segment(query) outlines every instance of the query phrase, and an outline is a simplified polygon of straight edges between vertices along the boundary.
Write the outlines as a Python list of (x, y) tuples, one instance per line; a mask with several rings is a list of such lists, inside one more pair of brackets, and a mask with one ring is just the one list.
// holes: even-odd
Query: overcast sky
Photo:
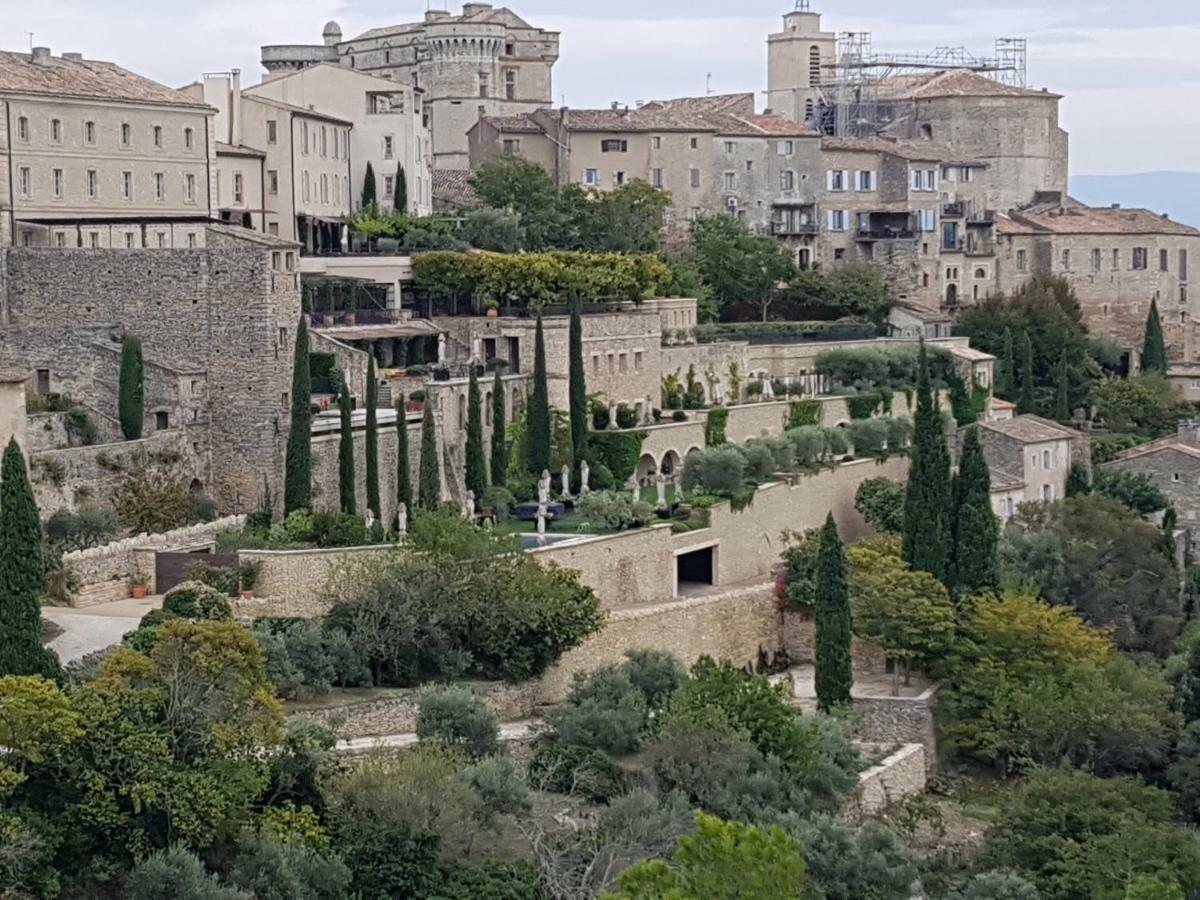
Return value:
[[(939, 0), (902, 4), (889, 0), (856, 0), (852, 3), (813, 0), (827, 31), (868, 30), (878, 51), (926, 50), (941, 45), (964, 45), (982, 55), (998, 35), (1029, 38), (1029, 84), (1063, 93), (1062, 123), (1071, 133), (1072, 174), (1105, 174), (1163, 170), (1200, 171), (1200, 4), (1192, 0), (1054, 0), (993, 0), (991, 6)], [(582, 107), (704, 92), (708, 73), (713, 91), (757, 91), (765, 90), (765, 41), (793, 0), (592, 0), (514, 0), (513, 9), (533, 24), (561, 31), (561, 57), (555, 68), (555, 101)], [(0, 47), (27, 50), (32, 30), (34, 43), (112, 61), (174, 86), (187, 83), (203, 72), (241, 68), (246, 85), (260, 79), (259, 46), (266, 43), (319, 42), (324, 21), (335, 18), (349, 37), (367, 28), (419, 19), (426, 4), (409, 0), (207, 0), (197, 3), (126, 0), (58, 0), (54, 3), (0, 0)]]

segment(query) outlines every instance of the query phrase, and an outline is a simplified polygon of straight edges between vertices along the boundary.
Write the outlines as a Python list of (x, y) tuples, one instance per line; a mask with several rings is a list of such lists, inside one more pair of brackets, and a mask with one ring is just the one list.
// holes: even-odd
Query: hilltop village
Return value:
[(1200, 631), (1193, 621), (1200, 583), (1200, 351), (1188, 275), (1200, 232), (1156, 210), (1087, 206), (1070, 196), (1060, 94), (1028, 82), (1026, 40), (998, 37), (991, 49), (878, 54), (868, 33), (825, 31), (821, 14), (801, 0), (765, 38), (766, 93), (705, 94), (580, 110), (552, 103), (560, 35), (484, 2), (349, 36), (331, 20), (312, 44), (262, 46), (259, 82), (232, 68), (172, 88), (114, 63), (42, 47), (0, 53), (0, 897), (672, 900), (1183, 900), (1200, 896)]

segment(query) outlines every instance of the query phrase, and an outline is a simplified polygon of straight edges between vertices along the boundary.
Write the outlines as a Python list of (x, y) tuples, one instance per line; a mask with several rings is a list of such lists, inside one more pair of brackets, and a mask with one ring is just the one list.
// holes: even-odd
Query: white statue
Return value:
[(654, 424), (653, 415), (653, 401), (651, 397), (647, 395), (644, 405), (643, 424), (648, 425)]
[(666, 491), (666, 478), (661, 471), (656, 475), (655, 484), (657, 494), (656, 503), (656, 509), (662, 510), (667, 508)]
[(762, 398), (766, 401), (773, 401), (775, 397), (773, 386), (770, 377), (763, 377), (763, 383)]
[(673, 476), (674, 496), (675, 503), (681, 502), (683, 498), (682, 477), (682, 472), (676, 471)]
[(563, 464), (561, 471), (562, 498), (571, 498), (570, 487), (570, 466)]
[(538, 498), (539, 504), (546, 505), (549, 501), (549, 496), (551, 481), (548, 470), (544, 470), (538, 482)]
[(408, 511), (405, 502), (399, 502), (397, 510), (397, 530), (400, 535), (406, 534), (407, 530)]
[(714, 397), (716, 405), (722, 405), (725, 401), (725, 386), (719, 381), (715, 384), (714, 391)]
[(475, 511), (476, 499), (473, 490), (467, 490), (464, 500), (463, 509), (465, 518), (469, 521), (473, 521), (475, 516)]
[(609, 425), (609, 430), (617, 430), (619, 426), (617, 422), (617, 406), (616, 402), (610, 399), (608, 403)]
[(446, 353), (447, 341), (445, 333), (439, 333), (438, 338), (438, 363), (443, 365), (446, 361)]
[(587, 494), (590, 490), (589, 485), (590, 467), (586, 459), (581, 464), (580, 470), (581, 474), (581, 479), (580, 494)]
[(369, 531), (374, 525), (376, 520), (373, 510), (367, 509), (364, 516), (364, 525)]
[(640, 498), (640, 487), (636, 478), (636, 474), (631, 476), (628, 485), (632, 494), (632, 501), (637, 502)]
[(537, 533), (540, 537), (544, 537), (546, 530), (546, 523), (548, 514), (546, 502), (539, 503), (537, 514)]

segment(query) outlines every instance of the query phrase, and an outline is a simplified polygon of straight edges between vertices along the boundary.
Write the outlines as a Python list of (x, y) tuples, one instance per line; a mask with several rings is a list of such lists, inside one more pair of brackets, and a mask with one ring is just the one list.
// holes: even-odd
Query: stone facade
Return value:
[(860, 773), (855, 794), (843, 809), (843, 813), (853, 820), (860, 820), (878, 815), (893, 806), (924, 793), (927, 783), (927, 748), (919, 744), (909, 744), (903, 745), (874, 766)]
[(1079, 461), (1090, 468), (1090, 443), (1086, 435), (1037, 416), (1021, 415), (1014, 418), (981, 422), (977, 426), (981, 445), (992, 476), (992, 510), (1002, 519), (1012, 518), (1021, 502), (1062, 500), (1066, 495), (1066, 486), (1072, 464)]
[(397, 551), (395, 546), (387, 544), (357, 548), (313, 549), (290, 551), (244, 550), (239, 552), (239, 560), (256, 561), (262, 564), (253, 599), (237, 601), (235, 611), (239, 618), (252, 619), (271, 617), (317, 618), (328, 614), (336, 602), (334, 594), (337, 574), (359, 563), (382, 558)]
[(1179, 423), (1177, 435), (1148, 443), (1123, 452), (1115, 459), (1100, 466), (1104, 470), (1118, 472), (1132, 472), (1146, 475), (1163, 494), (1178, 515), (1177, 527), (1186, 531), (1193, 553), (1200, 547), (1200, 430), (1195, 422)]
[[(298, 275), (286, 268), (286, 257), (295, 252), (295, 245), (240, 229), (208, 225), (203, 247), (192, 250), (61, 250), (12, 248), (4, 254), (0, 285), (0, 362), (29, 372), (44, 369), (52, 390), (79, 391), (93, 409), (116, 409), (111, 392), (88, 400), (80, 373), (91, 374), (98, 363), (94, 344), (99, 337), (115, 346), (123, 332), (140, 336), (146, 357), (177, 371), (185, 389), (176, 403), (184, 418), (194, 412), (198, 421), (183, 423), (190, 434), (200, 432), (198, 453), (208, 453), (210, 477), (201, 486), (227, 512), (250, 510), (259, 504), (264, 483), (282, 484), (283, 452), (289, 425), (292, 353), (300, 307)], [(193, 380), (206, 397), (189, 396)]]

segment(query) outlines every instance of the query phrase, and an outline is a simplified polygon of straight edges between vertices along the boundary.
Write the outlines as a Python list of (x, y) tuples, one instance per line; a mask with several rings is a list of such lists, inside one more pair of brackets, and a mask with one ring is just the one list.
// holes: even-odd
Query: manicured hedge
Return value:
[(746, 340), (757, 343), (782, 342), (813, 342), (843, 340), (868, 339), (879, 335), (879, 327), (874, 323), (865, 319), (846, 318), (830, 321), (787, 321), (701, 324), (695, 328), (697, 342), (708, 343), (720, 341)]

